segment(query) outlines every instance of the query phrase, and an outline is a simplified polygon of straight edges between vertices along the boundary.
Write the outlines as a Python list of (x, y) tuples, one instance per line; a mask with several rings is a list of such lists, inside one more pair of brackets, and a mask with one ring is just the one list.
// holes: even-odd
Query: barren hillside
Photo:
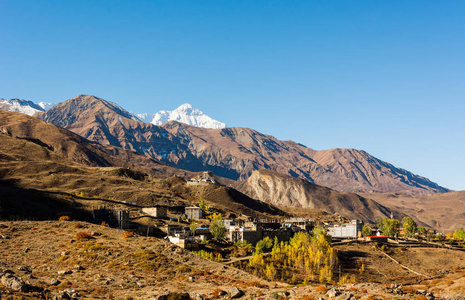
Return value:
[(439, 232), (453, 232), (461, 227), (465, 229), (465, 191), (453, 192), (438, 194), (412, 196), (396, 193), (375, 193), (363, 194), (364, 197), (372, 199), (389, 208), (402, 211), (411, 216), (418, 222), (424, 223), (435, 229)]

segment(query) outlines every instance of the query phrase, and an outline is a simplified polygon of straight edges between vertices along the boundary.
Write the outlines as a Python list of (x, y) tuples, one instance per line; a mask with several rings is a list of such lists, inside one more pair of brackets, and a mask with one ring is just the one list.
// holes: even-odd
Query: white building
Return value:
[(334, 224), (333, 226), (327, 227), (327, 231), (330, 236), (337, 238), (356, 238), (361, 236), (361, 233), (364, 225), (363, 221), (356, 220), (352, 220), (350, 223), (338, 224)]

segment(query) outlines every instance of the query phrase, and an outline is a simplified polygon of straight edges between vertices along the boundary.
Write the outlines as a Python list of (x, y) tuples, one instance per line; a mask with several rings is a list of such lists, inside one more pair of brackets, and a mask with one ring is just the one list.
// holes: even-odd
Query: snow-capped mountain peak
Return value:
[(55, 105), (52, 103), (44, 102), (40, 102), (38, 105), (33, 102), (28, 100), (16, 99), (17, 98), (8, 100), (0, 98), (0, 109), (16, 112), (23, 113), (31, 116), (36, 113), (45, 111)]
[(201, 111), (195, 108), (189, 103), (186, 103), (171, 111), (162, 110), (154, 114), (137, 114), (138, 118), (144, 122), (149, 123), (156, 125), (160, 125), (167, 122), (172, 120), (184, 123), (193, 126), (205, 128), (221, 129), (226, 127), (226, 124), (213, 119), (205, 114)]
[(51, 108), (55, 105), (55, 103), (47, 102), (39, 102), (38, 105), (39, 106), (45, 111), (46, 111)]

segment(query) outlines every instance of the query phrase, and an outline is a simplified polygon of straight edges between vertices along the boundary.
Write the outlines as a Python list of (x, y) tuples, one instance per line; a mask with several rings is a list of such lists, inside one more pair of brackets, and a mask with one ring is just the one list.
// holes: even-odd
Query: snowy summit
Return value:
[(38, 105), (31, 101), (18, 99), (12, 99), (8, 100), (0, 98), (0, 109), (16, 112), (23, 113), (31, 116), (37, 112), (42, 112), (47, 110), (54, 105), (52, 103), (40, 102)]
[(187, 103), (180, 106), (176, 109), (172, 111), (160, 111), (154, 114), (139, 114), (137, 115), (140, 120), (147, 123), (151, 123), (155, 125), (160, 125), (169, 121), (176, 121), (187, 124), (193, 126), (205, 128), (220, 129), (225, 128), (226, 124), (213, 119), (191, 105)]

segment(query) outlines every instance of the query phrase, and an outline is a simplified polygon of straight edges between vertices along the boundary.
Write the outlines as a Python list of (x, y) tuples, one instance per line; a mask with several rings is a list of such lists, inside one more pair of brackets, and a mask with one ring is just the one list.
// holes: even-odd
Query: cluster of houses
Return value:
[[(234, 243), (240, 241), (249, 243), (255, 245), (261, 240), (267, 237), (273, 239), (278, 238), (279, 241), (288, 241), (298, 231), (312, 232), (316, 224), (315, 220), (301, 217), (294, 217), (281, 220), (273, 219), (262, 219), (258, 220), (246, 219), (223, 219), (226, 230), (226, 237)], [(195, 242), (201, 240), (205, 237), (210, 237), (210, 232), (208, 228), (200, 227), (193, 232), (190, 227), (179, 225), (168, 225), (167, 230), (168, 239), (172, 242), (182, 247), (190, 249), (196, 249), (199, 245)], [(347, 223), (330, 224), (328, 223), (324, 224), (327, 231), (334, 239), (355, 238), (361, 237), (362, 230), (364, 225), (363, 221), (353, 220)], [(201, 208), (193, 206), (184, 208), (187, 219), (197, 221), (203, 219), (203, 212)]]
[[(223, 219), (226, 230), (226, 238), (235, 243), (239, 241), (245, 242), (255, 245), (261, 240), (267, 237), (281, 241), (288, 241), (298, 231), (312, 232), (316, 224), (315, 220), (301, 217), (293, 217), (279, 220), (275, 219), (264, 219), (254, 220), (250, 218), (246, 219)], [(197, 249), (201, 240), (211, 237), (209, 228), (203, 227), (196, 228), (194, 232), (190, 227), (181, 225), (177, 222), (172, 222), (172, 224), (167, 225), (166, 230), (167, 237), (171, 242), (184, 248), (193, 250)], [(358, 220), (342, 223), (323, 223), (329, 235), (335, 240), (349, 238), (361, 238), (364, 222)], [(129, 212), (122, 210), (116, 211), (103, 207), (99, 207), (93, 210), (94, 221), (99, 222), (105, 222), (110, 225), (124, 229), (129, 227)], [(168, 212), (166, 207), (144, 207), (142, 212), (152, 217), (162, 219), (169, 219), (178, 222), (177, 218), (168, 218)], [(183, 208), (186, 219), (193, 221), (198, 221), (204, 218), (203, 210), (199, 207), (193, 206)], [(380, 235), (375, 232), (373, 236)]]
[(187, 182), (188, 185), (214, 185), (218, 184), (214, 178), (212, 172), (205, 171), (200, 177), (201, 178), (193, 178), (188, 181)]

